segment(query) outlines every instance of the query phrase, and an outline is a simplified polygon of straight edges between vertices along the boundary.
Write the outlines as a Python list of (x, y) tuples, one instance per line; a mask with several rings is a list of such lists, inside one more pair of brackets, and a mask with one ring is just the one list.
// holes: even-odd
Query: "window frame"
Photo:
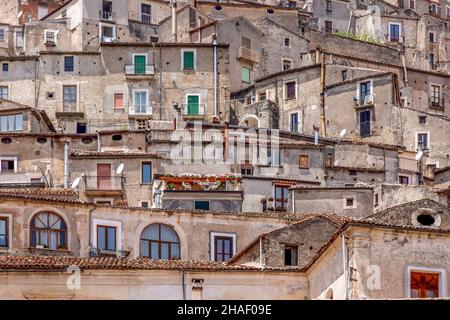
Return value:
[(230, 259), (237, 253), (237, 234), (233, 233), (210, 231), (210, 257), (211, 261), (216, 261), (215, 259), (216, 255), (215, 238), (218, 237), (227, 238), (231, 238), (232, 240), (232, 251)]
[[(174, 260), (180, 260), (182, 256), (181, 253), (181, 242), (180, 237), (174, 228), (170, 225), (164, 223), (158, 222), (154, 222), (156, 223), (151, 223), (147, 225), (143, 228), (139, 237), (139, 257), (147, 258), (151, 259), (151, 243), (155, 241), (158, 245), (158, 259), (167, 261)], [(153, 225), (158, 225), (158, 240), (142, 239), (142, 235), (146, 229)], [(161, 240), (161, 226), (164, 226), (170, 229), (176, 235), (178, 242), (176, 242)], [(161, 246), (162, 242), (168, 244), (168, 253), (169, 259), (162, 259), (161, 254), (162, 253)], [(179, 257), (171, 260), (170, 256), (172, 249), (172, 245), (178, 245), (178, 249)], [(149, 256), (142, 256), (142, 241), (147, 241), (149, 250), (148, 252)]]
[(430, 273), (439, 274), (439, 297), (447, 297), (447, 274), (445, 268), (439, 268), (421, 267), (408, 265), (406, 271), (406, 277), (405, 281), (406, 285), (405, 289), (407, 298), (411, 298), (411, 273), (413, 272), (426, 273)]
[[(9, 72), (9, 63), (5, 62), (3, 62), (2, 65), (2, 72)], [(6, 65), (6, 69), (5, 67)]]
[[(299, 169), (310, 169), (310, 155), (308, 154), (299, 154), (298, 157), (298, 165)], [(301, 159), (302, 157), (306, 157), (307, 161), (307, 165), (301, 165)]]
[[(290, 120), (289, 126), (290, 132), (294, 133), (298, 133), (300, 132), (299, 127), (300, 123), (299, 118), (300, 120), (300, 113), (298, 112), (291, 112), (289, 116), (289, 122)], [(296, 115), (297, 123), (295, 130), (292, 129), (294, 129), (293, 126), (293, 115)]]
[[(201, 210), (206, 211), (210, 211), (211, 209), (211, 201), (209, 200), (202, 200), (196, 199), (193, 201), (194, 205), (194, 211)], [(196, 209), (196, 203), (198, 202), (203, 202), (208, 203), (208, 209)]]
[[(357, 204), (356, 197), (353, 195), (347, 195), (343, 197), (343, 209), (355, 209), (357, 208)], [(348, 199), (352, 199), (352, 204), (351, 206), (347, 205), (347, 201)]]
[[(96, 241), (97, 245), (97, 249), (101, 250), (110, 251), (116, 251), (117, 243), (117, 229), (115, 226), (111, 226), (98, 224), (96, 225), (97, 231), (97, 237)], [(107, 248), (100, 248), (99, 245), (99, 228), (105, 228), (105, 240), (104, 238), (105, 246)], [(109, 229), (114, 229), (114, 249), (110, 249), (108, 248), (109, 242)]]
[(149, 89), (144, 89), (138, 88), (140, 89), (133, 89), (132, 92), (132, 106), (135, 114), (147, 114), (142, 112), (138, 113), (136, 111), (136, 99), (135, 94), (138, 92), (145, 92), (146, 94), (146, 103), (145, 108), (147, 112), (147, 108), (149, 108), (151, 104), (150, 105), (150, 100)]
[[(1, 85), (0, 87), (2, 94), (0, 95), (0, 99), (4, 99), (9, 100), (10, 98), (10, 86), (8, 85)], [(6, 98), (1, 96), (3, 96), (3, 93), (6, 88)]]
[[(287, 267), (298, 267), (299, 263), (299, 250), (298, 245), (288, 244), (284, 244), (283, 256), (284, 260), (284, 266)], [(296, 263), (292, 264), (293, 257), (291, 252), (291, 264), (286, 264), (286, 251), (288, 248), (292, 251), (295, 247), (295, 255), (296, 259), (294, 260), (295, 262)]]
[(92, 226), (93, 224), (92, 233), (92, 238), (95, 241), (94, 246), (95, 248), (99, 248), (98, 243), (98, 241), (97, 226), (102, 226), (115, 227), (116, 229), (116, 247), (115, 251), (119, 251), (122, 250), (122, 222), (120, 221), (109, 220), (99, 219), (93, 219)]
[[(75, 72), (75, 56), (71, 55), (68, 55), (63, 57), (64, 61), (64, 72), (70, 73)], [(71, 70), (67, 70), (66, 68), (67, 66), (66, 59), (69, 59), (67, 58), (72, 58), (72, 67), (71, 65), (72, 69)]]
[[(283, 47), (288, 48), (292, 47), (291, 46), (291, 39), (288, 37), (284, 37), (283, 46)], [(287, 39), (287, 44), (289, 45), (286, 45), (286, 41)]]
[[(53, 45), (57, 45), (57, 37), (59, 30), (47, 29), (45, 29), (44, 32), (44, 40), (45, 44)], [(54, 41), (52, 42), (48, 41), (50, 37), (49, 38), (48, 33), (52, 33)]]
[[(0, 132), (20, 132), (24, 130), (24, 114), (22, 113), (12, 113), (14, 114), (9, 114), (1, 115), (0, 118)], [(3, 118), (9, 118), (10, 117), (14, 117), (14, 129), (9, 128), (9, 120), (7, 119), (6, 122), (7, 126), (6, 130), (3, 130), (2, 126), (3, 120)], [(18, 117), (21, 117), (21, 126), (19, 129), (17, 126)]]
[[(291, 79), (293, 80), (288, 80), (283, 82), (284, 100), (293, 100), (297, 99), (297, 94), (298, 96), (297, 89), (297, 79)], [(294, 83), (295, 85), (295, 96), (293, 97), (288, 97), (288, 91), (287, 84), (289, 84), (290, 83)]]
[[(402, 38), (402, 23), (396, 22), (389, 22), (388, 25), (388, 42), (396, 43), (400, 43)], [(394, 25), (399, 27), (399, 30), (398, 41), (392, 40), (391, 33), (391, 26), (395, 26)]]
[(11, 228), (10, 223), (11, 219), (11, 215), (7, 214), (0, 214), (0, 221), (5, 221), (5, 235), (4, 233), (5, 239), (5, 245), (1, 245), (0, 243), (0, 250), (3, 249), (3, 250), (11, 248), (9, 238), (10, 240)]
[[(16, 157), (0, 157), (0, 163), (0, 165), (3, 160), (4, 161), (14, 161), (14, 169), (13, 173), (17, 173), (18, 167), (17, 169), (18, 165), (18, 158)], [(1, 164), (0, 166), (0, 173), (2, 173), (2, 171)]]
[[(141, 161), (141, 184), (144, 185), (151, 185), (153, 182), (153, 162), (151, 161)], [(146, 182), (144, 180), (144, 169), (143, 171), (144, 165), (150, 165), (150, 181)]]
[(428, 131), (416, 131), (415, 138), (415, 143), (416, 151), (419, 151), (419, 135), (422, 134), (426, 134), (427, 136), (427, 145), (425, 149), (430, 149), (430, 132)]
[[(38, 249), (37, 246), (37, 238), (36, 243), (33, 247), (32, 241), (33, 243), (33, 231), (43, 231), (47, 232), (47, 241), (48, 247), (43, 249), (50, 250), (69, 250), (69, 228), (67, 223), (63, 217), (58, 213), (51, 211), (40, 211), (33, 214), (30, 220), (29, 233), (30, 239), (29, 237), (29, 242), (30, 248), (34, 248)], [(45, 213), (55, 215), (64, 222), (66, 229), (53, 229), (47, 226), (45, 227), (31, 227), (34, 218), (35, 220), (40, 213)], [(64, 238), (65, 246), (60, 248), (60, 244), (56, 249), (51, 249), (50, 246), (51, 238), (51, 231), (60, 233), (64, 232), (65, 236)]]
[[(325, 20), (324, 23), (324, 32), (328, 33), (332, 33), (333, 31), (333, 24), (331, 20)], [(331, 27), (329, 30), (327, 26), (330, 26)]]
[[(410, 179), (411, 181), (410, 176), (406, 175), (400, 175), (399, 173), (398, 178), (398, 183), (402, 185), (410, 185)], [(405, 178), (407, 179), (407, 183), (405, 184), (404, 182), (403, 184), (401, 180)]]
[[(181, 70), (184, 71), (196, 71), (197, 69), (197, 53), (195, 48), (192, 49), (184, 48), (182, 49), (181, 50)], [(184, 63), (185, 56), (185, 52), (193, 52), (193, 68), (191, 69), (186, 69)]]
[[(245, 66), (241, 66), (241, 82), (243, 83), (247, 83), (247, 84), (251, 83), (251, 70), (250, 68)], [(244, 75), (243, 71), (246, 70), (247, 73), (248, 71), (248, 81), (244, 80)]]
[[(116, 111), (124, 111), (125, 107), (125, 97), (124, 92), (113, 92), (113, 110)], [(116, 104), (116, 95), (122, 95), (122, 107), (117, 107)]]
[(5, 42), (6, 38), (6, 30), (4, 28), (0, 28), (0, 42)]
[[(289, 185), (279, 184), (274, 184), (273, 187), (273, 194), (274, 210), (277, 211), (287, 211), (289, 202)], [(277, 189), (281, 189), (281, 198), (277, 198)], [(281, 203), (281, 207), (277, 207), (277, 202)]]

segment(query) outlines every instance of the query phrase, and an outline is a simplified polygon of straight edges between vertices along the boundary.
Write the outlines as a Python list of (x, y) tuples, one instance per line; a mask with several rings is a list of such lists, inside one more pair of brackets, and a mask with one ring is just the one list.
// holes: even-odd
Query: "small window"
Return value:
[(77, 123), (77, 134), (85, 134), (87, 131), (87, 124), (85, 123)]
[(286, 99), (295, 99), (296, 97), (296, 85), (295, 81), (293, 81), (285, 83), (285, 93)]
[(101, 29), (102, 42), (111, 42), (115, 40), (115, 27), (113, 26), (103, 25), (102, 24)]
[(47, 138), (43, 137), (39, 137), (38, 139), (37, 137), (37, 142), (40, 144), (44, 144), (48, 141)]
[(141, 207), (144, 208), (149, 208), (149, 202), (147, 201), (141, 201)]
[(435, 36), (434, 32), (430, 32), (429, 35), (429, 42), (433, 43), (436, 42)]
[(410, 0), (409, 3), (409, 8), (411, 9), (415, 9), (415, 0)]
[(400, 41), (401, 33), (401, 25), (398, 23), (389, 23), (389, 42), (398, 42)]
[(86, 137), (82, 139), (82, 143), (85, 144), (91, 144), (93, 141), (93, 139), (89, 137)]
[(56, 45), (57, 33), (55, 30), (45, 30), (44, 33), (44, 40), (45, 44), (50, 45)]
[(246, 67), (241, 67), (242, 77), (242, 82), (246, 83), (250, 83), (250, 69)]
[(343, 70), (342, 69), (341, 74), (342, 81), (346, 81), (347, 79), (347, 70)]
[(124, 102), (123, 93), (114, 93), (114, 110), (123, 110), (124, 108)]
[(417, 146), (418, 150), (427, 150), (428, 148), (428, 133), (418, 133), (417, 136)]
[(292, 113), (290, 116), (290, 131), (294, 133), (298, 133), (299, 121), (298, 117), (298, 113), (296, 112), (297, 113)]
[(426, 124), (426, 121), (427, 117), (425, 116), (419, 116), (419, 124)]
[(143, 162), (142, 165), (142, 174), (141, 172), (142, 178), (142, 183), (144, 184), (148, 184), (152, 182), (152, 163), (150, 162)]
[(330, 33), (332, 33), (332, 21), (325, 21), (325, 32)]
[(352, 197), (348, 197), (346, 198), (345, 199), (345, 208), (353, 208), (354, 206), (354, 198)]
[(12, 115), (8, 115), (2, 116), (0, 118), (0, 131), (2, 132), (15, 131), (22, 131), (23, 129), (23, 114), (16, 114)]
[(2, 66), (2, 71), (4, 72), (8, 72), (9, 70), (9, 64), (7, 63), (3, 63)]
[(194, 200), (194, 209), (197, 210), (206, 210), (206, 211), (210, 210), (210, 205), (209, 201), (200, 200), (196, 200), (195, 202)]
[(352, 176), (356, 176), (357, 175), (357, 171), (355, 170), (349, 170), (349, 175)]
[(183, 61), (183, 70), (194, 70), (195, 68), (195, 52), (191, 50), (184, 50), (186, 51), (182, 51)]
[(283, 60), (283, 62), (282, 67), (283, 71), (287, 71), (291, 69), (291, 61), (289, 60)]
[(298, 246), (286, 245), (285, 246), (284, 254), (285, 262), (285, 266), (297, 266), (298, 264)]
[(4, 217), (0, 217), (0, 247), (8, 247), (8, 218)]
[(150, 43), (157, 43), (158, 42), (159, 38), (155, 36), (150, 36)]
[(435, 222), (435, 220), (433, 216), (429, 214), (421, 214), (417, 216), (417, 223), (418, 221), (421, 225), (428, 226), (432, 226)]
[(67, 72), (73, 72), (74, 70), (74, 56), (65, 56), (64, 59), (64, 71)]
[(112, 137), (112, 141), (121, 141), (122, 139), (122, 135), (118, 134), (120, 135), (113, 135)]
[(212, 237), (214, 237), (214, 261), (223, 262), (225, 262), (229, 260), (233, 255), (234, 239), (233, 237), (225, 236), (216, 236), (218, 235)]
[(284, 41), (284, 46), (286, 47), (290, 47), (290, 38), (286, 38), (285, 36)]
[(309, 161), (309, 155), (299, 155), (299, 168), (302, 169), (309, 169), (310, 166)]
[(116, 249), (116, 227), (111, 226), (97, 225), (97, 248), (103, 250), (115, 251)]
[(328, 12), (328, 13), (332, 12), (332, 1), (330, 0), (326, 0), (326, 12)]
[(258, 101), (263, 101), (267, 99), (266, 91), (262, 91), (258, 93)]
[(3, 137), (1, 140), (2, 143), (5, 144), (10, 144), (12, 141), (12, 139), (8, 137)]
[(379, 204), (379, 194), (377, 193), (376, 195), (375, 193), (374, 206), (378, 206)]
[(54, 92), (47, 92), (47, 99), (54, 99)]
[(399, 183), (404, 185), (408, 185), (409, 183), (409, 177), (407, 176), (401, 176), (400, 174), (399, 179)]

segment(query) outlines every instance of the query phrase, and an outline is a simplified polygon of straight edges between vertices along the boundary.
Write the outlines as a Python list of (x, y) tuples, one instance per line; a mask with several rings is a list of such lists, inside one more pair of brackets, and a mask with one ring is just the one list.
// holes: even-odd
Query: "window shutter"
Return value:
[(249, 83), (250, 83), (250, 70), (248, 68), (242, 67), (242, 82)]
[(185, 51), (183, 54), (183, 63), (184, 61), (183, 69), (194, 69), (194, 52), (192, 51)]
[(117, 109), (122, 109), (124, 105), (123, 102), (123, 93), (115, 93), (114, 96), (114, 108)]

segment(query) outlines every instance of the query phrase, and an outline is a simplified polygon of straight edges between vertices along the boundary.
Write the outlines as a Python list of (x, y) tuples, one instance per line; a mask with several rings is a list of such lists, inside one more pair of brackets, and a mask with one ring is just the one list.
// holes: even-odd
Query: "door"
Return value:
[(151, 23), (151, 6), (147, 4), (141, 4), (141, 14), (142, 18), (141, 21), (144, 22)]
[(101, 189), (106, 190), (111, 189), (111, 164), (97, 164), (97, 189)]
[(146, 68), (146, 56), (142, 55), (135, 55), (134, 58), (134, 68), (135, 74), (145, 74)]
[(298, 115), (297, 113), (293, 113), (292, 115), (291, 113), (291, 132), (295, 132), (294, 133), (298, 132)]
[(362, 137), (371, 135), (370, 134), (371, 128), (371, 111), (369, 110), (365, 111), (360, 112), (360, 134)]
[(187, 97), (188, 111), (188, 115), (198, 115), (199, 113), (199, 96), (193, 95), (191, 95)]

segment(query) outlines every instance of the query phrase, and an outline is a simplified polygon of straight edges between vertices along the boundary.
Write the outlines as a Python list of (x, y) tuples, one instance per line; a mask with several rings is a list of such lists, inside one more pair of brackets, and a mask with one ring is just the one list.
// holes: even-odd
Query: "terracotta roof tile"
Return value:
[(162, 159), (166, 159), (162, 156), (154, 153), (141, 152), (137, 151), (130, 151), (126, 152), (122, 151), (90, 151), (76, 150), (72, 150), (70, 157), (75, 159), (79, 158), (80, 159), (91, 159), (114, 158), (147, 158)]
[(326, 167), (329, 169), (342, 169), (360, 171), (364, 171), (381, 172), (385, 172), (385, 170), (381, 168), (369, 167), (353, 167), (349, 166), (333, 165), (331, 166), (327, 165)]

